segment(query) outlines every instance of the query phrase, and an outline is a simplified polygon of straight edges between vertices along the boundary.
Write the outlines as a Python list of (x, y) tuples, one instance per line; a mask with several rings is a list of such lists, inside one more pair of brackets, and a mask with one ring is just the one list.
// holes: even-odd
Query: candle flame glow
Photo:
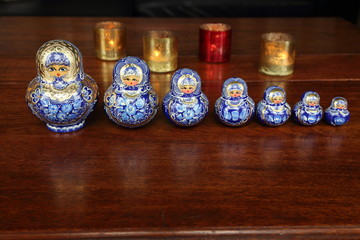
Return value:
[(290, 55), (286, 52), (282, 52), (278, 54), (278, 58), (283, 60), (288, 58), (289, 56)]
[(154, 53), (154, 54), (157, 58), (159, 56), (161, 52), (159, 50), (155, 50)]
[(111, 46), (114, 46), (115, 42), (114, 44), (114, 40), (110, 40), (109, 43)]

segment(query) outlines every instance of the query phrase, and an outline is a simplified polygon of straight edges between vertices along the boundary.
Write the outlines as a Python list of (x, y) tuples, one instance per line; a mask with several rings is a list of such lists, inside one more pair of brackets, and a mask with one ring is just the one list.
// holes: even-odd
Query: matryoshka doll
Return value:
[(330, 106), (325, 110), (325, 118), (326, 122), (334, 126), (339, 126), (343, 125), (349, 121), (350, 117), (350, 113), (347, 109), (348, 104), (346, 99), (342, 97), (334, 97), (332, 101)]
[(150, 84), (150, 73), (149, 68), (145, 61), (136, 57), (129, 56), (120, 60), (115, 64), (113, 72), (113, 84), (106, 90), (104, 97), (104, 108), (110, 119), (119, 125), (124, 127), (133, 128), (145, 125), (153, 119), (157, 112), (158, 106), (159, 106), (158, 97), (155, 91)]
[(296, 103), (293, 109), (294, 113), (294, 116), (295, 120), (301, 124), (309, 126), (317, 124), (322, 118), (323, 114), (323, 112), (322, 108), (319, 103), (320, 103), (320, 97), (318, 93), (312, 91), (308, 91), (304, 93), (303, 93), (300, 101)]
[(162, 106), (163, 107), (163, 111), (167, 118), (176, 125), (186, 127), (193, 126), (197, 124), (204, 119), (208, 111), (209, 102), (205, 94), (201, 92), (201, 80), (198, 74), (194, 71), (190, 69), (184, 68), (176, 71), (172, 77), (171, 82), (171, 88), (164, 98)]
[(256, 113), (259, 120), (267, 125), (272, 126), (278, 126), (284, 124), (288, 119), (291, 115), (291, 108), (286, 101), (286, 93), (281, 87), (277, 86), (270, 86), (265, 90), (263, 98), (257, 105)]
[(243, 79), (239, 78), (229, 78), (223, 83), (222, 92), (222, 97), (218, 98), (215, 104), (215, 113), (220, 121), (225, 124), (229, 126), (234, 126), (234, 127), (243, 125), (249, 121), (253, 115), (255, 111), (255, 104), (251, 97), (248, 96), (248, 92), (246, 83)]
[(81, 54), (77, 47), (65, 40), (51, 40), (42, 45), (36, 54), (37, 76), (29, 83), (26, 95), (26, 100), (28, 105), (34, 114), (40, 119), (45, 122), (49, 130), (56, 132), (69, 132), (77, 130), (84, 126), (86, 118), (93, 109), (98, 97), (98, 88), (96, 82), (89, 76), (84, 73)]

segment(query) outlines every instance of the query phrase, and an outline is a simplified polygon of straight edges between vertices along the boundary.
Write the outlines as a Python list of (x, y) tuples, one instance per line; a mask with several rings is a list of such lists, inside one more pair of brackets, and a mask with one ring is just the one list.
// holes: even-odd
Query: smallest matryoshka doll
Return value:
[(190, 69), (184, 68), (176, 71), (172, 77), (171, 82), (170, 91), (164, 96), (162, 107), (163, 107), (163, 111), (166, 116), (168, 120), (179, 126), (186, 127), (193, 126), (197, 124), (202, 121), (208, 112), (208, 108), (209, 102), (205, 94), (201, 90), (201, 81), (200, 77), (197, 72)]
[(294, 107), (293, 112), (294, 110), (294, 116), (295, 120), (301, 124), (309, 126), (317, 124), (322, 118), (323, 114), (323, 111), (321, 106), (320, 105), (320, 97), (318, 93), (312, 91), (308, 91), (304, 93), (303, 93), (300, 101), (295, 104)]
[(263, 98), (257, 105), (257, 109), (256, 112), (258, 119), (267, 125), (272, 126), (278, 126), (284, 124), (288, 119), (291, 115), (291, 108), (286, 101), (286, 95), (285, 90), (278, 86), (270, 86), (265, 90)]
[(334, 97), (332, 101), (330, 106), (325, 110), (325, 118), (326, 122), (334, 126), (339, 126), (343, 125), (349, 121), (350, 117), (350, 113), (347, 109), (348, 104), (346, 99), (342, 97)]
[(157, 113), (158, 105), (158, 97), (155, 91), (150, 84), (150, 73), (149, 68), (145, 61), (136, 57), (129, 56), (120, 60), (115, 64), (113, 72), (113, 82), (106, 91), (104, 97), (104, 108), (110, 119), (121, 126), (131, 128), (142, 126), (150, 122)]
[(255, 104), (251, 97), (248, 96), (248, 91), (246, 82), (240, 78), (229, 78), (223, 83), (222, 92), (222, 97), (218, 98), (215, 104), (215, 113), (220, 121), (225, 124), (229, 126), (234, 126), (234, 127), (243, 125), (249, 121), (254, 114)]

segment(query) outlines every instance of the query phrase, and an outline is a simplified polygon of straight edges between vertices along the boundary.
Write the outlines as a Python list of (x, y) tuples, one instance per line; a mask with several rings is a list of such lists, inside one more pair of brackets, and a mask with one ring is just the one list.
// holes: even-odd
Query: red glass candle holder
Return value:
[(231, 50), (231, 26), (227, 24), (219, 23), (208, 23), (200, 26), (199, 47), (199, 55), (200, 61), (207, 62), (218, 63), (222, 62), (226, 62), (230, 60)]

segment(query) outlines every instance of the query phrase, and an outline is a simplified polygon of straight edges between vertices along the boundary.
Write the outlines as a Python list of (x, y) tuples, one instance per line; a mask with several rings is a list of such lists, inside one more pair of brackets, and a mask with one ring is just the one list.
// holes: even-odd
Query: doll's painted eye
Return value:
[(68, 69), (64, 67), (62, 67), (58, 69), (60, 70), (58, 71), (68, 71)]
[(47, 69), (49, 70), (47, 71), (53, 72), (51, 71), (55, 71), (57, 70), (53, 67), (51, 67)]

